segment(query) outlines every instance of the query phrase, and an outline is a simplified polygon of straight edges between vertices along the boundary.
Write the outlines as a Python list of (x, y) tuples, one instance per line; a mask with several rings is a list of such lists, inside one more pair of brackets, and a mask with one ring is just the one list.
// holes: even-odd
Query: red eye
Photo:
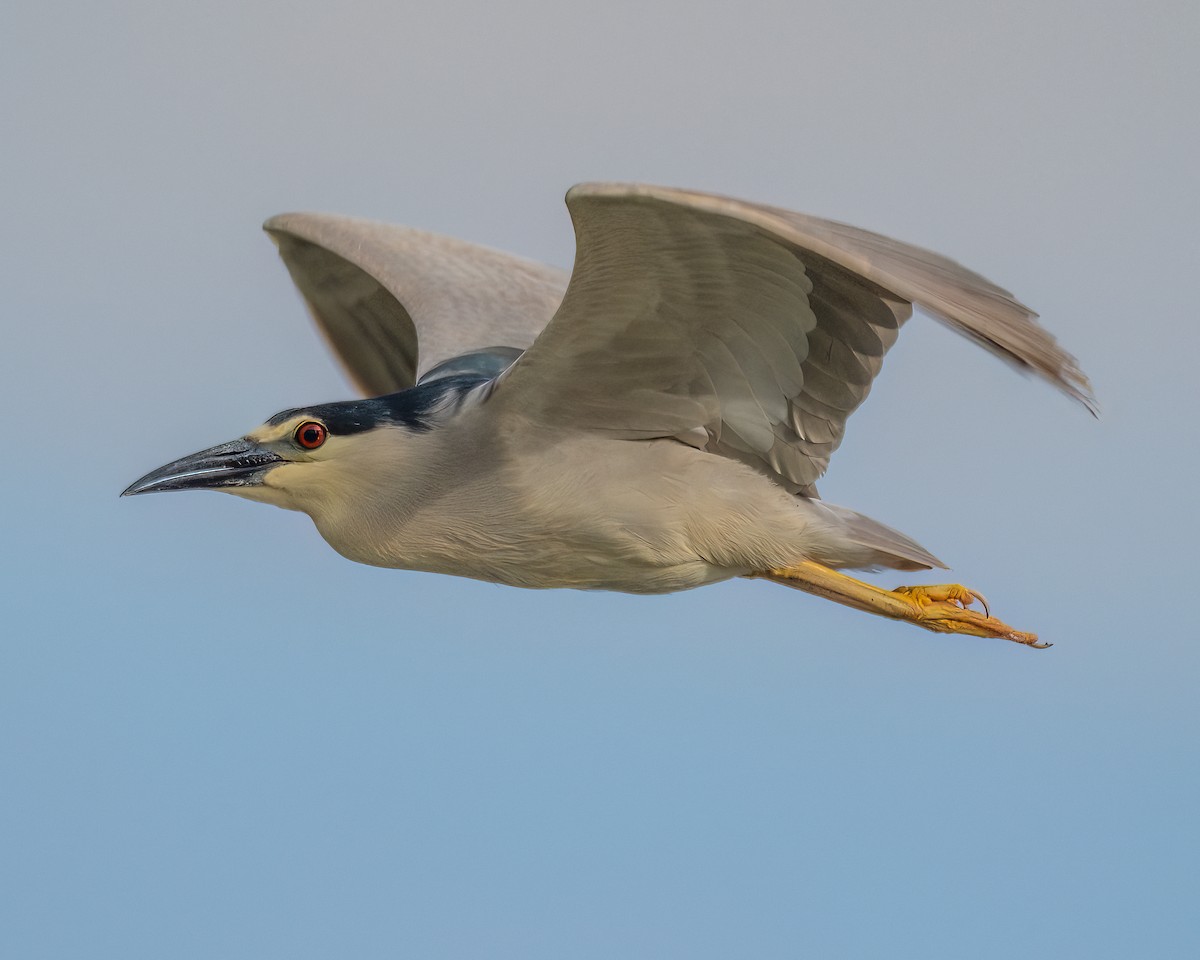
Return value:
[(296, 442), (303, 448), (311, 450), (319, 447), (327, 440), (328, 433), (325, 426), (315, 421), (308, 421), (299, 425), (294, 434)]

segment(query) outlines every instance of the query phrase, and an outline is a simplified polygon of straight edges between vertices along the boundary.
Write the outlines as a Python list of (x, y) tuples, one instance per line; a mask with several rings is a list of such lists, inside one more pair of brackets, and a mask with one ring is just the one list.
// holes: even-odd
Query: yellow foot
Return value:
[(990, 616), (990, 607), (986, 598), (980, 593), (959, 584), (903, 586), (895, 588), (892, 592), (904, 595), (916, 601), (922, 607), (938, 602), (954, 601), (964, 608), (970, 607), (972, 603), (977, 602), (982, 606), (985, 614)]
[[(750, 574), (799, 589), (875, 614), (906, 621), (935, 632), (962, 634), (1005, 639), (1035, 648), (1047, 648), (1050, 644), (1040, 642), (1035, 634), (1019, 631), (991, 616), (988, 604), (982, 594), (957, 584), (905, 587), (890, 591), (857, 580), (815, 562), (804, 562), (794, 566)], [(983, 607), (983, 613), (969, 607), (976, 601)]]
[[(958, 584), (896, 587), (891, 594), (911, 601), (917, 607), (912, 622), (932, 631), (1005, 639), (1037, 648), (1047, 648), (1052, 644), (1040, 642), (1035, 634), (1018, 631), (990, 615), (989, 604), (982, 594)], [(969, 607), (976, 601), (984, 608), (982, 613)]]

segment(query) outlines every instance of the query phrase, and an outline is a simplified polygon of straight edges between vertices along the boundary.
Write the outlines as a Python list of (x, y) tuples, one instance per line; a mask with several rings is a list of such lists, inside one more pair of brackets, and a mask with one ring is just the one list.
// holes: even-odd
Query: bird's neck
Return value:
[[(483, 535), (491, 495), (478, 478), (494, 475), (479, 463), (488, 456), (487, 450), (452, 426), (421, 433), (401, 431), (374, 437), (333, 464), (328, 475), (315, 480), (306, 508), (324, 538), (342, 555), (356, 561), (379, 566), (447, 572), (464, 549), (463, 544)], [(470, 451), (470, 463), (461, 463), (465, 451)]]

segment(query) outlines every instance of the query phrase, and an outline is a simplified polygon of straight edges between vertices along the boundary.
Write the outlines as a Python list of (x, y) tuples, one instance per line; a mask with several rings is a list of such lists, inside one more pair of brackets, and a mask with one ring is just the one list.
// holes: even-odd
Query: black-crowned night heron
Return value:
[(170, 463), (135, 482), (124, 494), (210, 488), (308, 513), (327, 542), (352, 561), (451, 574), (524, 587), (567, 587), (651, 593), (676, 591), (739, 576), (762, 577), (927, 629), (1040, 643), (990, 616), (982, 596), (957, 584), (882, 590), (836, 571), (857, 568), (927, 569), (944, 565), (912, 539), (864, 516), (819, 500), (815, 487), (914, 304), (1020, 367), (1034, 371), (1090, 406), (1089, 384), (1074, 361), (1009, 293), (942, 256), (843, 224), (699, 193), (645, 186), (589, 183), (566, 195), (578, 242), (572, 274), (422, 231), (327, 215), (288, 214), (265, 224), (323, 333), (367, 398), (295, 408), (278, 414), (246, 436)]

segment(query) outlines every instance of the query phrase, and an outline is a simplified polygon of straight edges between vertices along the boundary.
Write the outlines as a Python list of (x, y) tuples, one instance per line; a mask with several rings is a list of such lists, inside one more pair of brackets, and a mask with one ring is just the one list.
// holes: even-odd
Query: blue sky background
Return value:
[[(1198, 323), (1198, 8), (1192, 3), (1011, 2), (643, 4), (137, 3), (8, 5), (0, 15), (0, 280), (4, 623), (0, 644), (0, 955), (25, 958), (1185, 957), (1196, 951), (1199, 649), (1194, 576)], [(898, 526), (941, 555), (1009, 621), (1057, 643), (1051, 651), (924, 633), (760, 582), (735, 582), (667, 598), (529, 591), (353, 565), (328, 550), (305, 517), (211, 494), (116, 499), (127, 482), (175, 456), (239, 435), (282, 407), (349, 397), (258, 223), (284, 209), (318, 209), (410, 223), (569, 266), (574, 245), (561, 194), (585, 179), (633, 179), (707, 189), (846, 220), (944, 251), (1014, 290), (1082, 360), (1103, 406), (1100, 420), (922, 317), (910, 322), (821, 488), (826, 497)]]

